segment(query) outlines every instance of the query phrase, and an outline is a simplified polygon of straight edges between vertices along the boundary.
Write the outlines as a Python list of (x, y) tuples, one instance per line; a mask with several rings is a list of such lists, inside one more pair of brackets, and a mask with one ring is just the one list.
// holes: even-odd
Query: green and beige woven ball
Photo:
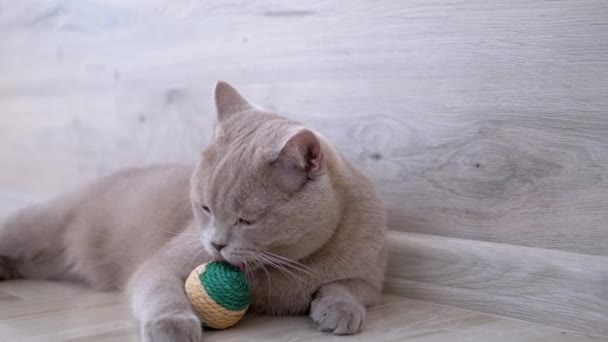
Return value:
[(198, 267), (192, 271), (185, 283), (185, 291), (192, 305), (194, 311), (200, 320), (203, 326), (215, 329), (226, 329), (236, 324), (243, 317), (249, 306), (251, 293), (247, 278), (238, 268), (224, 262), (209, 262)]

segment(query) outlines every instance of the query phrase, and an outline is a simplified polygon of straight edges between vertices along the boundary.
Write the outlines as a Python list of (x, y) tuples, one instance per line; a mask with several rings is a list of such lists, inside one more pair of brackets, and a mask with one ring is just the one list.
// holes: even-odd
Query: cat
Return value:
[(244, 269), (250, 279), (252, 292), (251, 312), (273, 315), (309, 315), (321, 330), (341, 335), (358, 333), (365, 319), (367, 307), (377, 301), (382, 288), (386, 264), (386, 216), (384, 207), (372, 183), (358, 171), (320, 134), (295, 121), (253, 106), (232, 85), (219, 81), (214, 90), (217, 121), (212, 144), (203, 150), (196, 164), (150, 166), (119, 171), (75, 191), (13, 213), (0, 227), (0, 279), (22, 278), (78, 281), (100, 290), (122, 290), (128, 294), (134, 317), (139, 323), (141, 339), (145, 341), (199, 341), (204, 333), (184, 293), (184, 281), (194, 267), (210, 260), (222, 260)]

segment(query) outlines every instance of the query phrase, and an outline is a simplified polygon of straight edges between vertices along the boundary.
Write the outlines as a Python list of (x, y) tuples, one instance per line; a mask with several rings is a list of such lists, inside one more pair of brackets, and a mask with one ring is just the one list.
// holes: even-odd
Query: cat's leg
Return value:
[(68, 213), (64, 200), (58, 199), (57, 200), (39, 204), (24, 208), (12, 214), (0, 224), (0, 280), (19, 278), (54, 279), (64, 279), (66, 268), (64, 253), (64, 243), (63, 239)]
[(188, 275), (197, 265), (210, 260), (209, 256), (204, 252), (194, 229), (186, 229), (156, 254), (144, 262), (131, 278), (128, 289), (134, 316), (140, 325), (141, 340), (148, 342), (175, 341), (200, 341), (202, 334), (202, 328), (200, 322), (194, 313), (184, 291), (184, 282)]
[(314, 322), (318, 324), (319, 329), (323, 331), (330, 332), (337, 335), (347, 335), (359, 332), (365, 319), (366, 313), (365, 307), (374, 303), (379, 296), (380, 289), (363, 280), (353, 279), (351, 280), (344, 280), (323, 285), (316, 293), (310, 309), (310, 316)]
[(22, 243), (18, 233), (21, 219), (21, 213), (25, 210), (21, 210), (18, 212), (14, 213), (4, 220), (0, 222), (0, 281), (14, 279), (21, 277), (17, 271), (17, 255), (19, 255), (20, 248), (16, 247)]

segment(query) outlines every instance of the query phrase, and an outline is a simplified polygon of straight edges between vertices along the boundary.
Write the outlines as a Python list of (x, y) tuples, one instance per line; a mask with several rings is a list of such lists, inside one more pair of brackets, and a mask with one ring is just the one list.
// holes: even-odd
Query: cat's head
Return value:
[(272, 258), (269, 253), (294, 260), (303, 258), (321, 247), (331, 236), (339, 218), (339, 205), (332, 186), (327, 164), (330, 151), (318, 135), (294, 121), (252, 106), (232, 87), (220, 81), (216, 86), (214, 94), (217, 113), (217, 122), (214, 141), (203, 153), (192, 179), (192, 200), (196, 223), (200, 228), (203, 246), (211, 256), (235, 264), (268, 258)]

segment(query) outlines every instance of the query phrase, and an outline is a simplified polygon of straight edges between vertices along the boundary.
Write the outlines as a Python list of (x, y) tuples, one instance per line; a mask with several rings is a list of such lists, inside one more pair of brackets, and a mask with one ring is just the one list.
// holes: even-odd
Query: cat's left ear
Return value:
[(214, 90), (214, 97), (216, 108), (218, 121), (221, 122), (234, 114), (251, 109), (252, 107), (236, 89), (226, 82), (218, 81)]

